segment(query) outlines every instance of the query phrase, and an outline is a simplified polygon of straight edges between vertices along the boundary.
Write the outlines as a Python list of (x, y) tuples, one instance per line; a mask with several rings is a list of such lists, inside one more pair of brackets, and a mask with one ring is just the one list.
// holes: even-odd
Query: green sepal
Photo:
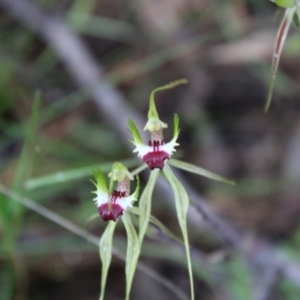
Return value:
[(107, 175), (112, 178), (113, 181), (117, 181), (119, 182), (123, 180), (127, 177), (131, 180), (133, 180), (133, 176), (131, 174), (128, 170), (126, 166), (125, 167), (122, 163), (116, 162), (115, 162), (112, 167), (111, 172)]
[[(149, 225), (154, 225), (160, 229), (165, 235), (181, 244), (184, 244), (182, 240), (179, 238), (173, 233), (163, 224), (156, 218), (152, 215), (150, 215)], [(136, 207), (131, 207), (129, 210), (129, 212), (135, 215), (140, 216), (139, 209)], [(149, 231), (149, 230), (147, 232), (148, 235)], [(149, 226), (147, 227), (149, 228)]]
[(280, 7), (284, 8), (288, 8), (294, 6), (295, 4), (295, 0), (275, 0), (274, 2)]
[(214, 180), (223, 182), (231, 185), (235, 185), (235, 182), (232, 180), (227, 179), (219, 175), (209, 171), (197, 166), (178, 160), (172, 158), (167, 162), (171, 165), (179, 169), (185, 170), (186, 171), (192, 173), (209, 178)]
[(103, 300), (104, 296), (107, 278), (108, 272), (112, 257), (112, 252), (113, 236), (114, 232), (117, 222), (109, 221), (107, 227), (106, 227), (104, 232), (101, 237), (99, 247), (100, 258), (102, 263), (101, 282), (101, 289), (100, 296), (99, 300)]
[(176, 138), (177, 140), (177, 136), (178, 138), (180, 132), (179, 123), (180, 119), (179, 121), (179, 116), (176, 114), (174, 114), (174, 119), (173, 123), (174, 121), (173, 130), (173, 138)]
[(128, 124), (129, 128), (128, 129), (132, 136), (133, 136), (134, 140), (134, 142), (139, 144), (143, 144), (143, 142), (138, 129), (137, 128), (134, 122), (130, 119), (128, 119)]
[(134, 227), (131, 221), (129, 214), (128, 215), (127, 213), (122, 216), (122, 220), (124, 224), (127, 235), (127, 245), (126, 264), (125, 268), (126, 280), (126, 295), (125, 300), (129, 300), (130, 293), (132, 285), (133, 278), (136, 270), (138, 260), (140, 253), (140, 244), (138, 236)]
[(150, 95), (149, 109), (148, 114), (148, 119), (152, 118), (156, 118), (159, 119), (159, 117), (158, 113), (156, 109), (154, 98), (155, 93), (162, 90), (171, 89), (177, 86), (182, 84), (186, 84), (188, 82), (187, 79), (179, 79), (163, 86), (157, 88), (152, 91)]
[(187, 193), (184, 187), (176, 177), (167, 162), (165, 164), (163, 171), (164, 174), (172, 188), (174, 194), (177, 216), (182, 233), (186, 252), (187, 263), (187, 267), (190, 281), (191, 299), (194, 300), (194, 290), (193, 275), (191, 259), (190, 255), (189, 242), (187, 228), (187, 216), (186, 216), (189, 204), (189, 198)]
[(93, 173), (95, 177), (96, 181), (92, 180), (91, 181), (96, 187), (96, 188), (101, 190), (102, 191), (106, 193), (108, 193), (107, 185), (106, 180), (103, 173), (102, 172), (99, 168), (95, 168), (93, 171)]
[(136, 176), (136, 182), (137, 180), (136, 187), (136, 188), (133, 194), (133, 196), (137, 199), (138, 199), (140, 187), (140, 181), (139, 176)]
[(160, 170), (159, 169), (155, 169), (150, 173), (150, 177), (142, 194), (139, 200), (139, 217), (140, 215), (139, 222), (139, 238), (141, 245), (147, 229), (149, 223), (151, 212), (151, 204), (152, 196), (155, 184), (159, 175)]

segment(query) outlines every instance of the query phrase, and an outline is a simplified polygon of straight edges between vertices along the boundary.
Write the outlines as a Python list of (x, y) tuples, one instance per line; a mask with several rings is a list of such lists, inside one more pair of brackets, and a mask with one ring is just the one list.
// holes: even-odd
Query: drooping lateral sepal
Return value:
[(220, 181), (228, 184), (235, 185), (235, 182), (232, 180), (226, 179), (226, 178), (214, 173), (197, 166), (178, 160), (172, 158), (172, 159), (169, 160), (169, 164), (179, 169), (202, 176), (218, 181)]
[(185, 189), (181, 183), (176, 177), (173, 172), (168, 163), (166, 163), (163, 172), (167, 180), (171, 186), (174, 194), (177, 216), (182, 233), (186, 252), (187, 264), (190, 281), (191, 299), (194, 300), (194, 291), (193, 276), (191, 259), (190, 255), (189, 242), (187, 228), (187, 216), (186, 216), (189, 204), (189, 198), (187, 193)]
[(141, 244), (140, 244), (138, 236), (134, 227), (131, 221), (130, 216), (129, 214), (126, 214), (122, 216), (122, 220), (126, 231), (127, 237), (127, 245), (126, 264), (125, 268), (126, 280), (126, 295), (125, 300), (129, 300), (132, 283), (133, 279), (136, 269), (138, 260), (140, 253)]
[(138, 206), (139, 212), (139, 238), (141, 244), (142, 242), (145, 234), (149, 223), (151, 212), (151, 206), (152, 196), (155, 184), (159, 175), (159, 169), (155, 169), (150, 173), (150, 177), (142, 194), (139, 200), (139, 208)]
[(101, 237), (99, 245), (99, 250), (100, 258), (102, 263), (101, 280), (101, 289), (100, 296), (99, 300), (103, 300), (104, 298), (105, 289), (106, 285), (108, 272), (112, 257), (112, 252), (113, 236), (116, 225), (116, 223), (114, 222), (109, 222), (105, 229), (105, 230)]

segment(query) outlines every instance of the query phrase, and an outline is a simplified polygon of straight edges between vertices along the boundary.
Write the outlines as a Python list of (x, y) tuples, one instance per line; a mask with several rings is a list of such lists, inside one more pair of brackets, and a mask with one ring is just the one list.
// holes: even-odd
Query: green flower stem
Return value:
[(105, 230), (101, 237), (99, 247), (99, 252), (102, 264), (101, 281), (101, 290), (99, 300), (103, 300), (104, 296), (107, 278), (108, 272), (112, 257), (113, 243), (113, 236), (114, 232), (117, 222), (110, 221), (105, 229)]

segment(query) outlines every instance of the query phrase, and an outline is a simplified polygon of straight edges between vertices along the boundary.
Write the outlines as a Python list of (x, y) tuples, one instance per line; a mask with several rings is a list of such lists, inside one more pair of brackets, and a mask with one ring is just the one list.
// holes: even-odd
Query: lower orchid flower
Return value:
[[(110, 179), (109, 187), (107, 187), (106, 181), (104, 176), (100, 169), (96, 169), (94, 173), (96, 180), (94, 183), (97, 189), (93, 193), (97, 194), (94, 200), (98, 208), (98, 211), (104, 221), (108, 221), (108, 224), (104, 232), (101, 237), (99, 246), (100, 258), (102, 262), (101, 287), (100, 300), (103, 300), (108, 272), (112, 257), (112, 247), (114, 230), (115, 230), (118, 219), (121, 218), (127, 234), (127, 252), (125, 273), (126, 275), (126, 300), (129, 300), (129, 297), (133, 279), (136, 268), (141, 246), (135, 229), (127, 210), (132, 207), (132, 203), (137, 200), (139, 189), (139, 180), (137, 180), (137, 186), (135, 192), (130, 196), (130, 180), (133, 180), (133, 175), (129, 172), (125, 166), (120, 163), (115, 163), (112, 168), (112, 171), (108, 175)], [(114, 189), (114, 182), (117, 181), (117, 185)]]
[(93, 199), (98, 209), (100, 215), (105, 222), (110, 220), (115, 221), (126, 211), (131, 207), (133, 202), (137, 200), (137, 190), (131, 195), (129, 195), (130, 185), (130, 180), (133, 180), (133, 176), (129, 172), (126, 167), (119, 163), (115, 163), (109, 176), (111, 177), (111, 183), (118, 180), (118, 185), (116, 189), (112, 189), (112, 185), (110, 183), (110, 192), (108, 188), (107, 188), (105, 179), (100, 169), (95, 169), (94, 174), (97, 182), (93, 182), (97, 188), (98, 189), (92, 193), (96, 193), (96, 198)]

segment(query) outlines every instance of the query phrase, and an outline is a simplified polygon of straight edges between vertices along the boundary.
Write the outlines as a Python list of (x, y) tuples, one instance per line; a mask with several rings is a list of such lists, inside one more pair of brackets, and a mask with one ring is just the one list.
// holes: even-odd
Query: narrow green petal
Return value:
[(139, 203), (139, 212), (140, 216), (139, 221), (139, 238), (141, 245), (147, 229), (150, 218), (151, 210), (151, 203), (153, 191), (156, 182), (159, 174), (160, 169), (156, 169), (152, 171), (151, 170), (150, 177), (144, 190), (140, 198)]
[(102, 262), (101, 284), (101, 291), (99, 300), (103, 300), (104, 296), (108, 272), (111, 261), (112, 255), (112, 251), (113, 235), (117, 222), (110, 221), (101, 237), (99, 247), (100, 258)]
[(235, 185), (235, 182), (231, 180), (225, 178), (212, 172), (206, 170), (202, 168), (185, 162), (178, 160), (172, 158), (167, 162), (171, 165), (175, 167), (186, 171), (192, 173), (209, 178), (214, 180), (223, 182), (228, 184)]
[(138, 199), (140, 187), (140, 181), (139, 176), (136, 176), (136, 182), (137, 180), (136, 187), (136, 188), (133, 194), (136, 199)]
[(267, 99), (264, 110), (267, 112), (270, 106), (272, 98), (277, 71), (281, 54), (286, 38), (291, 23), (293, 19), (294, 14), (296, 10), (296, 6), (291, 8), (287, 8), (285, 12), (285, 14), (277, 32), (275, 43), (272, 55), (271, 76), (270, 81)]
[(128, 124), (129, 128), (128, 129), (131, 134), (133, 137), (134, 138), (134, 142), (138, 143), (139, 144), (143, 144), (143, 142), (139, 132), (134, 122), (130, 119), (128, 119)]
[(152, 91), (150, 95), (150, 99), (148, 115), (148, 119), (152, 118), (152, 117), (160, 119), (156, 109), (154, 98), (155, 93), (162, 90), (171, 89), (177, 86), (182, 84), (186, 84), (188, 82), (187, 79), (179, 79), (168, 84), (157, 88)]
[(173, 134), (173, 138), (177, 138), (179, 134), (180, 131), (179, 126), (179, 118), (177, 114), (174, 114), (174, 125)]
[(102, 172), (99, 168), (95, 168), (93, 171), (94, 177), (95, 175), (96, 182), (92, 181), (96, 186), (98, 188), (104, 192), (108, 193), (108, 191), (105, 178)]
[(125, 269), (126, 279), (126, 300), (129, 300), (130, 293), (133, 279), (137, 265), (138, 260), (140, 253), (140, 244), (138, 236), (134, 227), (131, 221), (130, 217), (128, 213), (127, 213), (122, 216), (122, 220), (124, 224), (127, 235), (127, 244), (126, 265)]
[[(182, 240), (179, 238), (173, 233), (164, 225), (156, 218), (152, 215), (151, 214), (149, 222), (157, 227), (166, 235), (170, 238), (176, 241), (181, 244), (184, 244)], [(140, 213), (138, 208), (136, 207), (131, 207), (129, 210), (129, 212), (135, 215), (140, 216)]]
[(187, 193), (183, 186), (173, 173), (167, 162), (164, 167), (163, 172), (172, 188), (174, 193), (177, 216), (182, 233), (186, 252), (188, 270), (190, 281), (191, 299), (194, 300), (194, 290), (193, 275), (192, 266), (189, 247), (189, 243), (187, 229), (187, 218), (186, 216), (188, 208), (189, 202), (189, 198)]
[(150, 222), (156, 226), (165, 234), (170, 238), (176, 241), (181, 244), (184, 244), (183, 241), (174, 234), (164, 225), (156, 218), (152, 215), (150, 217)]

